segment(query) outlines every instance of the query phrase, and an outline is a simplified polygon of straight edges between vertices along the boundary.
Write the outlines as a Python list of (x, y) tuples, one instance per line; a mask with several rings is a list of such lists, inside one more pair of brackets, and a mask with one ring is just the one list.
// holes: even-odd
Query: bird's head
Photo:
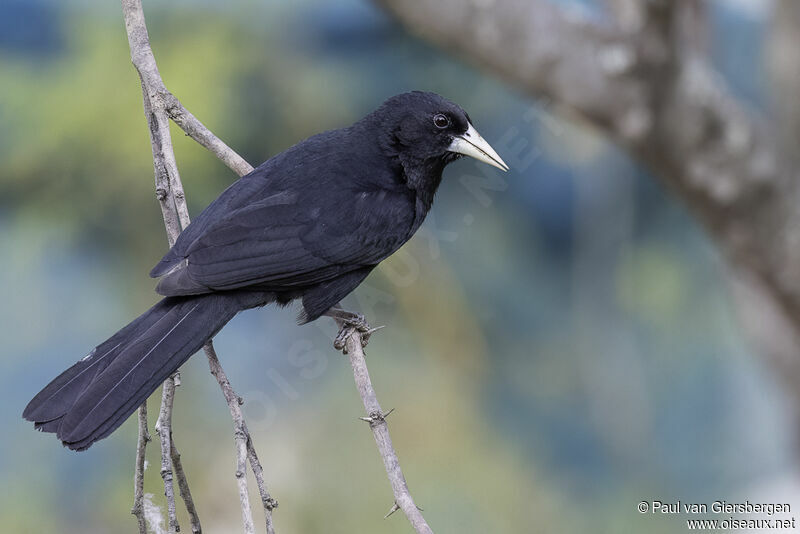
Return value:
[(415, 91), (391, 97), (373, 115), (380, 121), (382, 130), (386, 136), (384, 143), (403, 163), (407, 168), (428, 168), (441, 172), (445, 165), (463, 156), (469, 156), (505, 171), (509, 168), (487, 141), (482, 138), (473, 125), (468, 114), (458, 105), (434, 93)]

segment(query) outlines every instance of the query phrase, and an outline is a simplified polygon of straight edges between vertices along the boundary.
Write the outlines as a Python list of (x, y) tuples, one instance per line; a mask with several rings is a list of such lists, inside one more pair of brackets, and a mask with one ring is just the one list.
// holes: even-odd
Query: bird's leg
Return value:
[(372, 333), (383, 327), (372, 328), (362, 314), (348, 311), (343, 309), (337, 305), (329, 309), (324, 315), (335, 319), (341, 326), (340, 330), (333, 344), (336, 349), (346, 353), (346, 349), (345, 344), (346, 340), (353, 332), (358, 331), (360, 335), (362, 346), (366, 346)]
[(341, 321), (346, 325), (352, 327), (360, 332), (364, 333), (370, 330), (370, 326), (366, 320), (363, 314), (353, 312), (345, 310), (337, 306), (336, 306), (329, 309), (324, 315), (328, 316)]

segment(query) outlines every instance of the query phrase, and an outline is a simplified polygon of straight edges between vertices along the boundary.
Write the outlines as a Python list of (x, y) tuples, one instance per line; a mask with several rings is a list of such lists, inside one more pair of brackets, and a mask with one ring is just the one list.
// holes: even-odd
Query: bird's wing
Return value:
[(157, 265), (150, 272), (150, 277), (160, 277), (171, 271), (183, 261), (189, 246), (199, 238), (212, 225), (225, 217), (229, 214), (245, 206), (254, 199), (272, 195), (281, 191), (269, 191), (270, 182), (266, 178), (263, 166), (236, 181), (224, 191), (196, 217), (188, 227), (181, 232), (176, 242)]
[(414, 202), (408, 195), (379, 188), (360, 190), (323, 187), (315, 190), (294, 188), (273, 193), (206, 223), (190, 243), (184, 242), (173, 259), (177, 264), (160, 282), (158, 292), (167, 295), (188, 294), (213, 290), (231, 289), (254, 285), (267, 289), (280, 291), (323, 282), (360, 267), (376, 264), (396, 250), (410, 237), (414, 218)]

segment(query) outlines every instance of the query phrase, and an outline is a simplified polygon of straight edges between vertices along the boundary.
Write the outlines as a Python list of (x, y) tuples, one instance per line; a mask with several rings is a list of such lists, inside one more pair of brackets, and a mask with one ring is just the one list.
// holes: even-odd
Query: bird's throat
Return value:
[(430, 209), (434, 198), (442, 179), (445, 162), (438, 158), (426, 160), (405, 161), (401, 158), (402, 167), (407, 186), (413, 191), (424, 206), (426, 210)]

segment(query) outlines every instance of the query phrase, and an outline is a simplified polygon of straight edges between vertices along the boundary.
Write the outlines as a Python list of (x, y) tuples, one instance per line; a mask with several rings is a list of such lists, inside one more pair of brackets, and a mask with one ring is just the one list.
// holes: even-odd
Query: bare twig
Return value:
[(179, 488), (180, 494), (183, 500), (190, 520), (192, 534), (200, 534), (202, 530), (198, 513), (192, 497), (187, 478), (183, 469), (180, 453), (175, 445), (173, 440), (170, 454), (172, 462)]
[(165, 486), (165, 492), (168, 504), (169, 527), (171, 531), (174, 524), (175, 532), (179, 530), (176, 514), (173, 482), (173, 474), (177, 481), (180, 493), (190, 518), (192, 532), (196, 534), (202, 531), (198, 513), (194, 504), (187, 478), (183, 468), (180, 455), (172, 435), (172, 416), (175, 392), (180, 383), (180, 373), (176, 372), (173, 376), (166, 380), (162, 387), (162, 402), (158, 420), (155, 427), (160, 439), (162, 457), (161, 473)]
[[(153, 156), (157, 197), (160, 204), (170, 246), (174, 244), (181, 230), (190, 223), (183, 189), (174, 155), (169, 128), (169, 117), (173, 117), (180, 126), (197, 141), (210, 150), (241, 176), (253, 168), (208, 130), (167, 91), (160, 76), (149, 41), (141, 0), (121, 0), (133, 65), (139, 74), (142, 86), (144, 110), (148, 123)], [(171, 378), (164, 382), (162, 390), (162, 403), (159, 426), (162, 445), (162, 471), (167, 499), (170, 531), (178, 531), (172, 482), (172, 469), (173, 459), (179, 459), (180, 455), (171, 440), (171, 415), (175, 384)], [(237, 427), (237, 441), (241, 430), (243, 446), (238, 448), (237, 479), (245, 482), (244, 494), (240, 491), (243, 518), (246, 532), (253, 532), (252, 515), (247, 497), (243, 466), (246, 468), (248, 434), (245, 427)], [(182, 466), (176, 470), (182, 494), (191, 518), (193, 530), (200, 531), (200, 525)], [(204, 348), (211, 361), (211, 355), (219, 366), (211, 341)], [(267, 494), (254, 449), (252, 454), (259, 469), (260, 490)], [(269, 499), (264, 499), (268, 526), (271, 530), (271, 509), (266, 509)]]
[[(267, 489), (263, 475), (263, 469), (259, 460), (246, 424), (243, 422), (245, 431), (247, 438), (247, 449), (249, 462), (254, 475), (261, 499), (265, 517), (266, 534), (274, 534), (274, 529), (272, 519), (272, 510), (278, 507), (278, 501), (271, 497)], [(221, 376), (227, 381), (227, 377), (225, 376), (220, 365)]]
[(246, 476), (246, 469), (248, 458), (255, 476), (262, 500), (265, 516), (267, 534), (274, 534), (274, 529), (272, 521), (272, 510), (279, 505), (269, 494), (264, 483), (262, 466), (258, 460), (254, 447), (241, 410), (242, 399), (234, 391), (220, 363), (213, 346), (209, 344), (204, 347), (208, 359), (210, 371), (217, 380), (228, 405), (231, 416), (234, 422), (234, 432), (237, 454), (237, 465), (236, 476), (242, 507), (242, 516), (246, 533), (255, 532), (250, 508)]
[(252, 171), (253, 167), (234, 151), (218, 138), (186, 109), (182, 105), (177, 98), (164, 88), (163, 96), (168, 115), (179, 127), (193, 139), (212, 153), (239, 176), (243, 176)]
[(177, 373), (165, 381), (162, 388), (162, 401), (158, 419), (155, 425), (155, 431), (160, 436), (161, 452), (161, 466), (160, 473), (164, 483), (165, 495), (167, 499), (168, 521), (168, 527), (171, 534), (177, 533), (180, 529), (177, 518), (173, 482), (172, 449), (173, 449), (171, 420), (175, 389), (175, 377)]
[[(182, 187), (175, 162), (166, 117), (171, 118), (190, 136), (213, 153), (240, 176), (252, 171), (253, 167), (215, 136), (190, 113), (180, 103), (165, 87), (158, 71), (150, 46), (140, 0), (122, 0), (133, 62), (142, 80), (145, 111), (150, 127), (158, 196), (171, 244), (189, 220)], [(369, 417), (368, 421), (372, 430), (395, 496), (393, 508), (402, 509), (417, 533), (433, 533), (412, 499), (391, 441), (385, 419), (372, 386), (364, 357), (360, 332), (355, 332), (346, 340), (357, 387)], [(245, 533), (254, 532), (246, 479), (246, 467), (248, 460), (254, 474), (263, 505), (267, 534), (274, 534), (272, 510), (279, 505), (270, 495), (264, 482), (263, 471), (241, 411), (242, 399), (235, 394), (214, 350), (214, 345), (210, 342), (204, 346), (211, 372), (217, 380), (228, 405), (234, 424), (237, 459), (236, 477), (239, 490)], [(176, 468), (176, 475), (183, 471)]]
[(139, 534), (147, 534), (147, 526), (144, 513), (143, 502), (144, 494), (143, 490), (144, 478), (146, 445), (151, 439), (148, 429), (147, 416), (147, 405), (145, 401), (138, 410), (138, 436), (136, 457), (135, 472), (134, 503), (131, 512), (137, 518)]
[[(181, 183), (174, 155), (169, 127), (169, 121), (162, 102), (150, 89), (148, 81), (154, 74), (158, 78), (158, 73), (149, 43), (140, 1), (123, 0), (122, 5), (133, 63), (139, 73), (142, 85), (144, 111), (148, 123), (153, 157), (156, 188), (156, 195), (160, 205), (170, 247), (174, 244), (180, 232), (189, 222)], [(176, 533), (179, 529), (174, 497), (172, 461), (171, 424), (172, 400), (174, 396), (174, 380), (170, 378), (164, 382), (162, 389), (162, 402), (156, 427), (161, 443), (161, 475), (163, 479), (167, 504), (169, 530)]]
[(131, 59), (141, 78), (145, 100), (149, 100), (156, 104), (157, 110), (175, 121), (178, 126), (191, 137), (210, 151), (241, 177), (253, 169), (245, 160), (218, 138), (186, 109), (182, 105), (177, 98), (167, 90), (160, 75), (149, 41), (141, 0), (122, 0), (122, 4), (131, 52)]
[[(362, 340), (360, 331), (354, 330), (345, 340), (347, 353), (349, 357), (358, 391), (367, 414), (367, 418), (360, 418), (368, 423), (373, 433), (378, 450), (383, 460), (384, 466), (391, 485), (395, 500), (386, 518), (399, 508), (405, 514), (417, 534), (432, 534), (433, 532), (425, 520), (420, 510), (416, 505), (410, 493), (389, 433), (386, 418), (393, 410), (384, 413), (380, 405), (373, 387), (366, 363)], [(345, 325), (337, 320), (337, 324), (340, 328)]]

